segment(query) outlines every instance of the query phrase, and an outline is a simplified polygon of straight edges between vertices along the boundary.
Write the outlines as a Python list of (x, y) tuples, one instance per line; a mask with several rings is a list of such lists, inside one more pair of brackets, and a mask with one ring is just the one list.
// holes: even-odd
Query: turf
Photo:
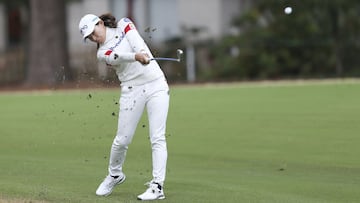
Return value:
[[(360, 198), (360, 163), (359, 159), (360, 127), (360, 83), (356, 81), (305, 82), (305, 83), (207, 85), (203, 86), (175, 86), (171, 88), (171, 106), (169, 112), (167, 134), (169, 157), (165, 189), (166, 199), (158, 202), (326, 202), (357, 202)], [(106, 90), (91, 90), (0, 93), (0, 201), (23, 202), (136, 202), (136, 196), (145, 190), (144, 183), (151, 179), (151, 153), (148, 136), (148, 126), (145, 114), (140, 122), (133, 141), (129, 148), (127, 159), (124, 168), (128, 178), (126, 182), (116, 188), (111, 196), (104, 198), (95, 196), (95, 190), (107, 173), (108, 156), (112, 140), (116, 131), (119, 91), (112, 89)]]

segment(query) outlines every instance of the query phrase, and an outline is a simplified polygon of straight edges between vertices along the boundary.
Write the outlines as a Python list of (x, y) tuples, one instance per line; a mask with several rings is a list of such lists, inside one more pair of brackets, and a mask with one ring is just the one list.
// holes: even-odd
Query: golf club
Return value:
[(177, 58), (170, 58), (160, 57), (156, 57), (149, 60), (156, 60), (171, 61), (180, 62), (181, 60), (181, 56), (183, 53), (184, 52), (180, 49), (177, 49)]

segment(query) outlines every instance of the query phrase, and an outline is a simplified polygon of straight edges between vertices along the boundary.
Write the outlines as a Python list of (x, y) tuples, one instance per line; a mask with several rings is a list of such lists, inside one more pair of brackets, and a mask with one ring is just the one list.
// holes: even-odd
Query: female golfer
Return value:
[(97, 196), (109, 196), (116, 185), (124, 182), (126, 177), (123, 171), (123, 165), (128, 147), (132, 140), (135, 130), (145, 108), (146, 107), (149, 123), (150, 139), (152, 150), (152, 179), (148, 184), (148, 189), (137, 197), (140, 200), (149, 200), (164, 199), (165, 197), (163, 188), (165, 179), (167, 156), (167, 146), (165, 136), (166, 125), (169, 103), (169, 88), (163, 73), (158, 64), (155, 60), (149, 60), (153, 57), (151, 52), (138, 32), (132, 21), (127, 18), (123, 18), (117, 22), (114, 16), (110, 14), (104, 14), (99, 17), (92, 14), (86, 14), (80, 21), (79, 28), (84, 40), (88, 39), (98, 45), (97, 57), (99, 61), (105, 62), (109, 66), (114, 68), (121, 83), (121, 94), (119, 102), (120, 106), (117, 133), (112, 144), (108, 169), (108, 174), (96, 191)]

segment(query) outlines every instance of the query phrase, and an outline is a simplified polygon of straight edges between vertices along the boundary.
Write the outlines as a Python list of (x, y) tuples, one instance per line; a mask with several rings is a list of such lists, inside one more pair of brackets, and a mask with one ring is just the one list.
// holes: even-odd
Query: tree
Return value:
[(28, 62), (27, 85), (32, 86), (54, 86), (65, 80), (71, 79), (68, 57), (68, 51), (67, 42), (65, 0), (30, 0), (30, 32), (28, 54)]
[[(216, 54), (218, 70), (217, 75), (221, 77), (233, 77), (251, 79), (273, 78), (316, 77), (326, 77), (359, 76), (358, 66), (360, 59), (357, 54), (360, 50), (360, 2), (356, 0), (324, 0), (320, 1), (306, 0), (299, 1), (281, 0), (258, 0), (252, 2), (252, 7), (233, 21), (235, 26), (242, 30), (239, 36), (231, 36), (224, 39)], [(237, 57), (228, 54), (231, 47), (238, 47), (240, 51)], [(293, 6), (293, 13), (286, 15), (283, 10), (287, 6)]]

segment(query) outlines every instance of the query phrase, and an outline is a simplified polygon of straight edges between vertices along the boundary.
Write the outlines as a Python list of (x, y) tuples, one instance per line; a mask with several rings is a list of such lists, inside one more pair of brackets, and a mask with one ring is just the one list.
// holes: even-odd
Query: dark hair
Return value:
[(117, 27), (117, 22), (115, 17), (110, 13), (105, 13), (107, 14), (104, 14), (98, 17), (104, 22), (104, 24), (106, 27), (115, 28)]

